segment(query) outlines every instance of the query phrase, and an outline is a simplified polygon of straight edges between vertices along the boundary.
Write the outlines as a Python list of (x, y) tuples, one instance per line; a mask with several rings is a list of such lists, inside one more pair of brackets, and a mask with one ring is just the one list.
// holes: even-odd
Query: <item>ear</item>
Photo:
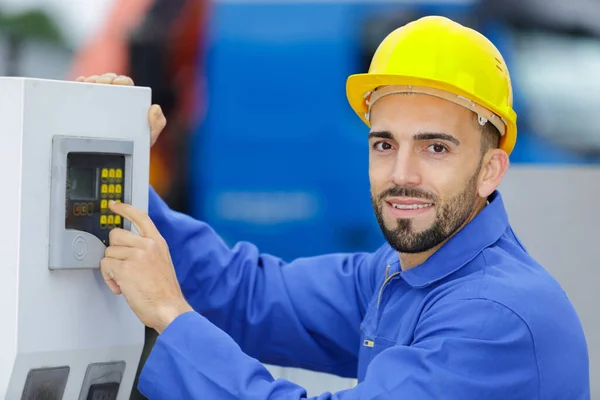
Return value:
[(492, 149), (483, 157), (478, 186), (478, 193), (480, 197), (487, 198), (500, 184), (509, 166), (509, 159), (507, 154), (504, 150), (498, 149)]

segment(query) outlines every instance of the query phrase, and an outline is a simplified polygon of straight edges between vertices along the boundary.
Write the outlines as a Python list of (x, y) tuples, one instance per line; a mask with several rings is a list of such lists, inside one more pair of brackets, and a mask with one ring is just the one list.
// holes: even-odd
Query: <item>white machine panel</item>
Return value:
[(103, 281), (99, 267), (108, 239), (108, 232), (115, 226), (132, 229), (127, 222), (110, 213), (107, 202), (112, 199), (129, 203), (143, 210), (147, 209), (149, 173), (149, 139), (148, 112), (151, 102), (151, 91), (146, 88), (20, 78), (0, 78), (0, 191), (1, 195), (0, 266), (0, 399), (21, 400), (45, 399), (86, 400), (93, 399), (122, 400), (129, 399), (144, 342), (144, 327), (127, 305), (123, 297), (113, 295)]

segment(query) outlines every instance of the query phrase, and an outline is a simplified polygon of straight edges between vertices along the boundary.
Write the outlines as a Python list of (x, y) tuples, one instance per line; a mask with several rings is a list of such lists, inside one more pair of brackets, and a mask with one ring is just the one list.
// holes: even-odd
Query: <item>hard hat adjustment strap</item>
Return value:
[(478, 123), (482, 126), (489, 122), (493, 124), (499, 131), (502, 136), (506, 133), (506, 124), (504, 120), (493, 112), (478, 104), (462, 96), (456, 95), (439, 89), (421, 86), (405, 85), (392, 85), (381, 87), (365, 94), (365, 102), (368, 108), (365, 117), (370, 122), (370, 114), (371, 108), (375, 102), (384, 97), (391, 94), (414, 93), (426, 94), (442, 98), (469, 109), (478, 114)]

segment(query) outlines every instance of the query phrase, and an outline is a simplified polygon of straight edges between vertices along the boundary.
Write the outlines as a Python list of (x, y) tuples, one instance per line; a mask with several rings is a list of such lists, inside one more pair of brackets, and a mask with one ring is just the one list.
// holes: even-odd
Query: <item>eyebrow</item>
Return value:
[(436, 140), (442, 140), (450, 142), (456, 145), (456, 146), (460, 145), (460, 141), (453, 136), (449, 134), (437, 132), (421, 132), (412, 137), (415, 141)]
[[(413, 136), (414, 141), (438, 140), (442, 140), (450, 142), (457, 146), (460, 145), (460, 141), (453, 136), (449, 134), (438, 132), (421, 132)], [(393, 139), (393, 136), (390, 131), (374, 131), (369, 133), (368, 137), (369, 139), (374, 138), (389, 139)]]
[(375, 138), (388, 139), (393, 139), (393, 135), (388, 131), (373, 131), (369, 133), (368, 138), (369, 139)]

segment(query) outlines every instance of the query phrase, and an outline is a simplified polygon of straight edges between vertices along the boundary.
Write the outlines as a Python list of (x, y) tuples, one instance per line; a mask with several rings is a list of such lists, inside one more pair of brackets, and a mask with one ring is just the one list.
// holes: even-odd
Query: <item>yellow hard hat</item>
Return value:
[(391, 32), (378, 47), (372, 59), (368, 73), (352, 75), (348, 78), (346, 88), (348, 100), (352, 108), (369, 127), (370, 106), (383, 96), (401, 92), (422, 93), (444, 98), (466, 107), (478, 114), (480, 124), (493, 123), (501, 133), (500, 148), (510, 155), (515, 145), (517, 133), (511, 81), (508, 69), (502, 56), (496, 47), (481, 34), (445, 17), (437, 16), (427, 16), (412, 22)]

